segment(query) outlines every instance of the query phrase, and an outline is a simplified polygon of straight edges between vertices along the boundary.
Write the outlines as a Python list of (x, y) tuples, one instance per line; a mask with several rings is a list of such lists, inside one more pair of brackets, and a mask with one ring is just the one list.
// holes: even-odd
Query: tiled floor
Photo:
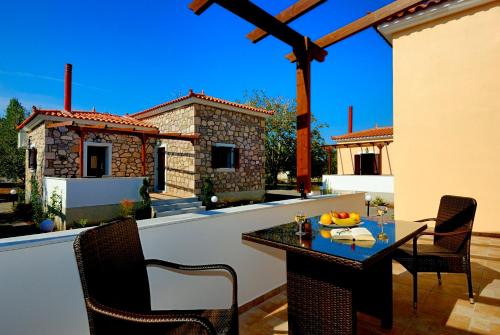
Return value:
[[(358, 334), (402, 334), (406, 335), (423, 334), (500, 334), (500, 239), (473, 236), (471, 249), (473, 286), (476, 304), (469, 304), (466, 276), (462, 274), (442, 274), (442, 286), (438, 286), (436, 274), (419, 274), (419, 300), (418, 311), (414, 312), (412, 306), (412, 277), (403, 267), (396, 263), (393, 264), (394, 310), (394, 328), (389, 331), (381, 328), (377, 320), (362, 314), (358, 314)], [(240, 335), (288, 334), (287, 325), (287, 300), (285, 294), (280, 294), (240, 315)]]

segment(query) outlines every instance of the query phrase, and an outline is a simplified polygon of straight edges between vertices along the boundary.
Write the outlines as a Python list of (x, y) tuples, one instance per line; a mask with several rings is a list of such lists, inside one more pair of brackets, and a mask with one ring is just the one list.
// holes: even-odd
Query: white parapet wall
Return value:
[(375, 193), (394, 193), (394, 176), (376, 175), (323, 175), (323, 187), (336, 191), (355, 191)]
[(68, 178), (44, 177), (44, 197), (49, 197), (54, 190), (62, 196), (63, 204), (63, 208), (73, 208), (95, 206), (118, 204), (124, 199), (129, 199), (135, 201), (140, 201), (139, 188), (141, 187), (144, 177), (115, 177), (93, 178)]
[(91, 222), (96, 222), (105, 221), (116, 217), (119, 213), (119, 205), (121, 200), (128, 199), (138, 203), (140, 199), (139, 189), (142, 185), (144, 177), (115, 177), (93, 178), (70, 178), (44, 177), (43, 182), (43, 189), (44, 199), (47, 205), (53, 192), (61, 196), (63, 218), (70, 226), (76, 221), (83, 218), (87, 219)]
[[(286, 283), (285, 252), (242, 240), (241, 233), (270, 227), (291, 221), (295, 214), (300, 211), (311, 217), (333, 209), (363, 212), (364, 193), (323, 196), (305, 200), (296, 199), (209, 211), (203, 214), (189, 214), (139, 221), (140, 236), (146, 258), (158, 258), (186, 264), (225, 263), (234, 267), (237, 273), (239, 289), (238, 296), (240, 306)], [(89, 335), (88, 325), (81, 287), (72, 246), (74, 238), (82, 229), (5, 239), (0, 240), (0, 313), (1, 335), (24, 335), (28, 334), (47, 335), (62, 334)], [(182, 308), (213, 308), (227, 306), (231, 298), (231, 284), (229, 278), (218, 276), (188, 276), (152, 267), (149, 271), (153, 309)]]

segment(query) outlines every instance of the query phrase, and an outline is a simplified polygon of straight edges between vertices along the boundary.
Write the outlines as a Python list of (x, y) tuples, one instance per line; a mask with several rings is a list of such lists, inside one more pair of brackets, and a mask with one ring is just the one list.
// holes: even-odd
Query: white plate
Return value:
[(364, 222), (363, 221), (359, 221), (361, 222), (351, 225), (342, 225), (332, 224), (327, 226), (330, 227), (333, 229), (350, 228), (356, 227), (364, 224)]

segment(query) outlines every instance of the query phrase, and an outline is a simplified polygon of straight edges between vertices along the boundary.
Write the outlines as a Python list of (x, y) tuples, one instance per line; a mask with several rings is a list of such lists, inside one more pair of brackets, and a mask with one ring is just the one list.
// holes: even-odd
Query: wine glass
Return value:
[(306, 221), (306, 217), (303, 212), (299, 212), (295, 217), (295, 222), (296, 222), (298, 226), (298, 230), (295, 234), (299, 236), (303, 236), (307, 233), (303, 232), (302, 227), (305, 221)]
[(388, 211), (388, 210), (387, 206), (377, 206), (377, 215), (381, 217), (381, 223), (384, 224), (384, 216)]
[(386, 241), (388, 240), (388, 236), (387, 235), (384, 231), (384, 216), (388, 211), (388, 210), (387, 206), (377, 206), (377, 214), (380, 218), (381, 231), (377, 236), (379, 240)]

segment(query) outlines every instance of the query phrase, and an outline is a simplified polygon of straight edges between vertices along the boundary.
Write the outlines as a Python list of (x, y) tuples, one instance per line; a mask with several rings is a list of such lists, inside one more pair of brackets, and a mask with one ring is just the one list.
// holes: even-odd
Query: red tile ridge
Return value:
[(202, 93), (195, 93), (191, 88), (188, 94), (186, 95), (172, 100), (152, 107), (147, 109), (130, 115), (132, 117), (136, 117), (163, 107), (182, 101), (186, 100), (193, 97), (208, 101), (219, 103), (226, 105), (244, 109), (269, 115), (273, 115), (274, 111), (264, 109), (251, 106), (245, 104), (237, 103), (222, 99), (206, 95), (202, 89)]
[(425, 0), (420, 3), (414, 6), (402, 11), (395, 14), (385, 19), (384, 21), (393, 21), (393, 20), (401, 18), (407, 15), (413, 14), (416, 12), (424, 10), (428, 8), (448, 1), (449, 0)]
[(387, 126), (389, 127), (377, 127), (340, 135), (336, 136), (332, 136), (331, 138), (336, 141), (340, 141), (356, 139), (370, 138), (379, 137), (384, 137), (388, 138), (393, 136), (393, 127)]
[(19, 131), (38, 115), (56, 116), (59, 117), (76, 119), (118, 124), (151, 128), (157, 129), (157, 127), (148, 123), (136, 119), (128, 116), (123, 116), (114, 114), (97, 112), (95, 110), (89, 111), (74, 110), (71, 112), (53, 109), (39, 109), (33, 106), (32, 112), (17, 128)]

